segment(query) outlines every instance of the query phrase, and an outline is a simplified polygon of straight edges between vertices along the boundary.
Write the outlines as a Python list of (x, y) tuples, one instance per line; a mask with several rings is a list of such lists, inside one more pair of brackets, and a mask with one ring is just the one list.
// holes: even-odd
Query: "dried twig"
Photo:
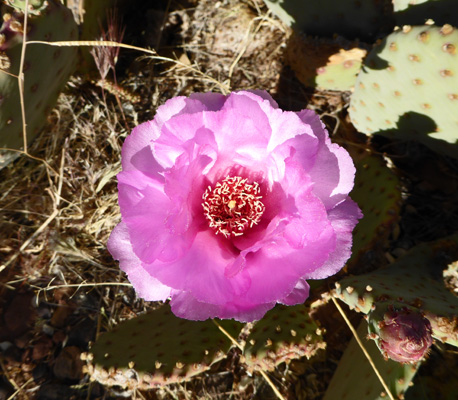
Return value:
[(25, 3), (24, 17), (23, 34), (23, 46), (22, 44), (20, 63), (18, 77), (19, 94), (20, 98), (21, 109), (23, 129), (23, 141), (24, 153), (27, 154), (28, 152), (27, 144), (26, 119), (25, 109), (24, 92), (24, 75), (23, 70), (24, 66), (26, 49), (27, 43), (27, 31), (28, 13), (28, 9), (29, 0), (26, 0)]
[[(272, 389), (279, 400), (286, 400), (266, 373), (262, 370), (259, 370), (260, 373)], [(212, 319), (213, 322), (226, 337), (237, 347), (243, 352), (243, 348), (238, 341), (229, 334), (215, 319)]]
[(395, 400), (395, 399), (386, 383), (375, 365), (371, 357), (364, 346), (359, 337), (355, 329), (342, 309), (334, 297), (335, 296), (331, 296), (331, 298), (339, 312), (342, 316), (347, 325), (351, 331), (357, 342), (374, 371), (381, 384), (391, 400)]

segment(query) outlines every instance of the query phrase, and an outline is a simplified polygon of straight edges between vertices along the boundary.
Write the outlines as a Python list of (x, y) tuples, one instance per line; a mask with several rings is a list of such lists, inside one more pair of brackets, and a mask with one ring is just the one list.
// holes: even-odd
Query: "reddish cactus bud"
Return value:
[(391, 310), (386, 312), (382, 321), (378, 323), (379, 345), (385, 356), (390, 358), (395, 361), (400, 362), (407, 363), (419, 361), (428, 351), (432, 343), (432, 330), (431, 325), (428, 319), (422, 316), (419, 312), (413, 311), (407, 308), (403, 308), (399, 310)]

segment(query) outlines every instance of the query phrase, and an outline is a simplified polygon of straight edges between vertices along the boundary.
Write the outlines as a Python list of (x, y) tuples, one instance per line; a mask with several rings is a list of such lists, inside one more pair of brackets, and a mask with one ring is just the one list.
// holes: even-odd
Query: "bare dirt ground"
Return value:
[[(123, 43), (157, 50), (158, 57), (124, 49), (120, 50), (115, 73), (109, 72), (104, 82), (95, 68), (92, 75), (76, 73), (67, 86), (43, 131), (30, 148), (31, 157), (22, 156), (0, 172), (0, 260), (5, 266), (0, 273), (0, 331), (1, 365), (0, 399), (107, 399), (126, 398), (149, 399), (276, 399), (275, 395), (261, 376), (249, 374), (239, 361), (240, 355), (236, 349), (208, 372), (190, 381), (147, 392), (111, 390), (89, 380), (80, 357), (101, 332), (108, 330), (117, 323), (157, 306), (138, 299), (126, 278), (106, 249), (107, 240), (119, 217), (115, 174), (120, 171), (120, 151), (124, 139), (137, 124), (153, 118), (156, 108), (174, 96), (206, 91), (227, 92), (240, 89), (264, 89), (269, 91), (283, 109), (298, 110), (308, 107), (318, 112), (335, 138), (351, 129), (347, 121), (348, 92), (317, 92), (300, 84), (284, 60), (289, 30), (268, 11), (262, 0), (166, 0), (155, 2), (138, 2), (138, 8), (126, 7), (117, 26), (124, 28)], [(394, 160), (405, 185), (405, 201), (402, 217), (389, 250), (396, 256), (419, 242), (442, 237), (455, 231), (458, 220), (458, 164), (439, 157), (421, 147), (395, 147), (381, 139), (375, 146)], [(269, 376), (287, 399), (321, 399), (351, 334), (331, 304), (326, 315), (328, 349), (309, 361), (302, 359), (280, 367)], [(451, 350), (434, 349), (420, 375), (442, 379), (442, 375), (457, 371), (457, 362)], [(355, 324), (359, 317), (352, 315)]]

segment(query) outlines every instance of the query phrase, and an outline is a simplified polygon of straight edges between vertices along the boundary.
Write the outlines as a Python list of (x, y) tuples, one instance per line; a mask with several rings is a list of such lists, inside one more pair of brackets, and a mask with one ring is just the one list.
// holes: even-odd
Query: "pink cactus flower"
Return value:
[(386, 313), (384, 320), (379, 323), (379, 345), (384, 353), (385, 357), (401, 363), (410, 363), (420, 361), (427, 353), (432, 343), (432, 328), (428, 319), (424, 317), (418, 312), (406, 308), (399, 310), (393, 310)]
[(171, 99), (158, 109), (154, 119), (136, 127), (125, 141), (122, 151), (122, 171), (118, 175), (119, 202), (122, 220), (112, 233), (107, 247), (126, 273), (138, 295), (148, 301), (163, 301), (169, 298), (172, 310), (177, 316), (194, 320), (203, 320), (214, 317), (244, 321), (258, 320), (277, 303), (292, 305), (304, 302), (309, 293), (308, 279), (321, 279), (334, 274), (342, 268), (351, 253), (352, 231), (361, 215), (359, 208), (348, 196), (353, 186), (355, 170), (352, 160), (346, 150), (331, 142), (325, 129), (316, 113), (310, 110), (292, 112), (282, 111), (268, 93), (261, 91), (243, 91), (226, 96), (214, 93), (196, 94)]

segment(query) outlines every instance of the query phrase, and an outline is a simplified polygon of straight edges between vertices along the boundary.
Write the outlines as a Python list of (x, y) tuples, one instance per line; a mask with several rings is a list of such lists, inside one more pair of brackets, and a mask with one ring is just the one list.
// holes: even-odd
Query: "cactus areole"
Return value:
[(170, 99), (158, 109), (154, 119), (135, 128), (123, 145), (122, 156), (123, 171), (118, 176), (119, 201), (122, 219), (109, 238), (108, 249), (128, 276), (139, 296), (151, 301), (171, 299), (171, 309), (177, 316), (194, 320), (203, 320), (214, 317), (249, 321), (258, 320), (277, 303), (288, 305), (302, 304), (308, 296), (309, 288), (306, 279), (323, 279), (341, 270), (351, 253), (352, 231), (361, 215), (359, 208), (347, 195), (353, 187), (355, 170), (352, 160), (346, 150), (331, 142), (322, 122), (314, 111), (288, 112), (281, 110), (269, 94), (262, 91), (245, 91), (228, 94), (206, 93)]
[(419, 361), (426, 355), (432, 343), (432, 330), (430, 322), (418, 312), (405, 309), (388, 311), (385, 315), (383, 320), (378, 323), (379, 329), (379, 346), (386, 356), (397, 362), (410, 363)]

